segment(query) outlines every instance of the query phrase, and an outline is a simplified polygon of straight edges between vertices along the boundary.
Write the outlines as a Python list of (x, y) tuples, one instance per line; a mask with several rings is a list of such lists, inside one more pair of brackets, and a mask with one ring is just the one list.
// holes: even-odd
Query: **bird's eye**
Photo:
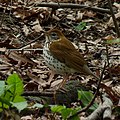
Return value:
[(55, 40), (59, 39), (59, 37), (57, 33), (53, 32), (51, 34), (51, 38)]

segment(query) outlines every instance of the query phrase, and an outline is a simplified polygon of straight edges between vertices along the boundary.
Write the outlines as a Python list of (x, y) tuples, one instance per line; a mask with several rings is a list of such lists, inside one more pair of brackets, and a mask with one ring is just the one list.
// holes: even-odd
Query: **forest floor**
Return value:
[[(111, 101), (113, 103), (111, 113), (112, 111), (111, 119), (116, 120), (120, 117), (120, 99), (119, 101), (120, 95), (120, 40), (115, 28), (114, 23), (111, 16), (109, 7), (108, 0), (73, 0), (72, 2), (69, 0), (5, 0), (1, 0), (0, 5), (0, 71), (0, 80), (5, 80), (13, 73), (17, 73), (23, 81), (24, 87), (24, 91), (23, 95), (26, 99), (29, 104), (28, 106), (31, 106), (36, 103), (39, 103), (45, 107), (39, 108), (38, 106), (34, 108), (29, 108), (26, 110), (21, 111), (18, 115), (22, 120), (48, 120), (57, 120), (62, 119), (60, 113), (58, 114), (51, 111), (47, 105), (65, 105), (70, 108), (74, 109), (80, 106), (80, 102), (77, 97), (77, 86), (81, 90), (88, 90), (93, 92), (91, 93), (95, 93), (97, 82), (95, 82), (95, 79), (90, 76), (81, 76), (78, 74), (71, 76), (71, 80), (66, 82), (65, 88), (69, 91), (60, 90), (55, 98), (54, 95), (54, 89), (60, 84), (62, 80), (62, 76), (58, 75), (55, 75), (53, 80), (50, 84), (48, 81), (50, 75), (50, 71), (48, 67), (47, 67), (43, 58), (43, 53), (42, 51), (45, 40), (44, 32), (49, 30), (55, 27), (63, 32), (66, 37), (77, 46), (77, 48), (81, 53), (87, 61), (88, 65), (93, 72), (99, 76), (101, 76), (105, 63), (106, 63), (105, 69), (102, 77), (102, 82), (100, 83), (100, 87), (99, 92), (96, 97), (97, 104), (102, 104), (102, 100), (101, 95), (106, 95)], [(113, 9), (116, 19), (118, 26), (120, 26), (120, 2), (112, 0)], [(85, 111), (84, 110), (84, 114), (79, 114), (79, 117), (84, 120), (86, 119), (88, 115), (89, 115), (96, 110), (94, 108), (91, 112)], [(61, 97), (62, 92), (68, 96)], [(78, 4), (82, 7), (76, 8), (76, 4)], [(66, 7), (62, 8), (62, 2)], [(71, 4), (75, 6), (71, 9)], [(44, 2), (44, 5), (40, 5)], [(49, 8), (47, 5), (49, 2)], [(113, 42), (114, 39), (117, 42)], [(63, 114), (62, 117), (66, 117)]]

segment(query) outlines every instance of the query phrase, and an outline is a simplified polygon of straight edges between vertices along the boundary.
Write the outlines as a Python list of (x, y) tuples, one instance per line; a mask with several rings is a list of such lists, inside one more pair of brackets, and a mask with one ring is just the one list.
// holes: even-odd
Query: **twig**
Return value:
[(71, 116), (67, 119), (70, 119), (79, 114), (89, 109), (94, 102), (95, 99), (99, 91), (101, 80), (102, 82), (103, 75), (106, 67), (106, 63), (105, 61), (104, 67), (101, 74), (100, 79), (99, 78), (97, 89), (92, 100), (91, 101), (87, 106), (77, 112), (72, 116)]
[[(106, 45), (106, 46), (106, 55), (107, 59), (108, 69), (110, 66), (109, 58), (108, 45)], [(109, 71), (110, 78), (112, 81), (112, 76), (110, 68)]]
[(107, 59), (108, 67), (110, 67), (109, 58), (108, 45), (106, 45), (106, 55)]
[(118, 25), (113, 11), (111, 0), (108, 0), (108, 2), (110, 9), (111, 15), (115, 26), (116, 32), (118, 37), (120, 37), (120, 33)]
[(34, 48), (36, 49), (29, 48), (21, 49), (23, 48), (19, 49), (8, 49), (6, 50), (15, 51), (42, 51), (44, 49), (40, 48)]
[(38, 97), (42, 96), (53, 97), (54, 93), (50, 92), (44, 92), (32, 91), (29, 91), (25, 92), (21, 95), (24, 96), (36, 96), (34, 97), (38, 96)]
[(60, 4), (56, 3), (46, 3), (45, 2), (35, 5), (35, 7), (48, 7), (56, 9), (61, 8), (65, 8), (78, 9), (82, 8), (95, 11), (105, 13), (111, 14), (110, 10), (102, 8), (88, 6), (86, 5), (75, 4), (69, 3), (58, 3)]
[(28, 42), (28, 43), (23, 46), (22, 46), (18, 49), (24, 49), (24, 46), (30, 45), (31, 44), (39, 40), (44, 34), (43, 32), (41, 35), (36, 38), (32, 41)]

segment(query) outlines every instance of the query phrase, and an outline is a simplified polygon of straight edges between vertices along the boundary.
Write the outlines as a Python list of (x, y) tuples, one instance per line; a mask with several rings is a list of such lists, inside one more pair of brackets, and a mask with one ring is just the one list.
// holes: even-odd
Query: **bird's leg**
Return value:
[(66, 73), (63, 77), (63, 80), (54, 92), (53, 99), (54, 97), (55, 104), (56, 102), (56, 90), (59, 90), (64, 93), (65, 93), (66, 90), (64, 89), (61, 91), (60, 89), (63, 87), (69, 77), (68, 73), (67, 75)]
[(66, 82), (69, 77), (69, 74), (66, 74), (63, 76), (63, 80), (59, 87), (60, 88), (62, 88)]

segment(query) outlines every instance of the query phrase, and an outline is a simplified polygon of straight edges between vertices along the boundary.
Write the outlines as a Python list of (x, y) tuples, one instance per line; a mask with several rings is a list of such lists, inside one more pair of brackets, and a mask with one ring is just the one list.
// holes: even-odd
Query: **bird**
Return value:
[(70, 74), (79, 73), (83, 75), (90, 75), (96, 78), (97, 79), (99, 79), (99, 77), (92, 72), (88, 66), (87, 63), (82, 55), (75, 47), (71, 41), (67, 39), (61, 31), (60, 29), (54, 28), (55, 29), (50, 29), (50, 30), (45, 32), (45, 43), (43, 49), (43, 56), (46, 64), (51, 70), (52, 71), (50, 77), (49, 76), (49, 81), (51, 82), (55, 74), (58, 74), (63, 75), (63, 80), (61, 84), (61, 86), (63, 86), (67, 80), (69, 78)]

